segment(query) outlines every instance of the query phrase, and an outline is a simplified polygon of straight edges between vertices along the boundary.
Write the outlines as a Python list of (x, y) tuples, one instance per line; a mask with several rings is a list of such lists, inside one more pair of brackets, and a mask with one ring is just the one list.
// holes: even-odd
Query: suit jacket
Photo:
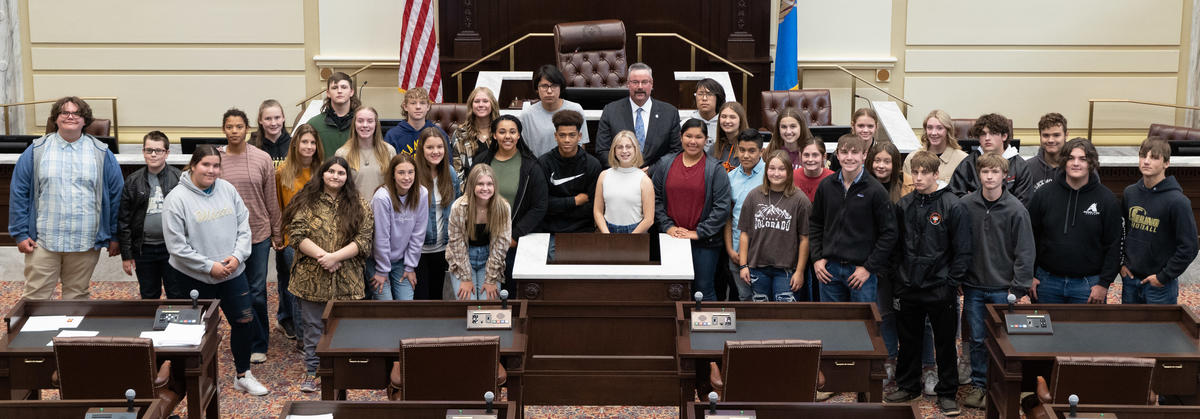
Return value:
[[(652, 98), (651, 112), (647, 120), (645, 147), (642, 151), (643, 159), (643, 167), (650, 167), (665, 155), (682, 151), (680, 140), (680, 122), (678, 109), (671, 104)], [(604, 107), (597, 130), (596, 151), (598, 159), (606, 166), (608, 165), (608, 155), (614, 135), (623, 130), (634, 131), (633, 111), (630, 99), (627, 97), (610, 103)]]

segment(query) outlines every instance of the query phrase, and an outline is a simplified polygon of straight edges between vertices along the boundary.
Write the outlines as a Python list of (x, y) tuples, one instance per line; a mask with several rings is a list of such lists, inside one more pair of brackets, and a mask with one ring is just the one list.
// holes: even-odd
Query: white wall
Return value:
[(892, 24), (892, 0), (820, 1), (805, 1), (801, 0), (796, 2), (798, 26), (798, 59), (802, 61), (809, 60), (847, 60), (889, 58), (893, 56), (891, 50)]
[(394, 60), (399, 56), (400, 40), (402, 26), (399, 21), (406, 0), (319, 0), (319, 17), (321, 30), (320, 43), (320, 55), (324, 57), (367, 58), (384, 58)]

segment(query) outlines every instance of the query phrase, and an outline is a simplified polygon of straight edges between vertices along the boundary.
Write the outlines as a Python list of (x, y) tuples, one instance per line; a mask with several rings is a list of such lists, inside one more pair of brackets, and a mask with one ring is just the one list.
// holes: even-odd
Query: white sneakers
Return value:
[(936, 369), (925, 369), (922, 374), (923, 384), (923, 393), (929, 396), (933, 396), (937, 395), (935, 388), (939, 381)]
[(238, 378), (235, 377), (234, 388), (235, 390), (244, 392), (254, 396), (262, 396), (268, 394), (269, 390), (258, 381), (253, 375), (251, 371), (246, 371), (245, 376)]
[(260, 364), (266, 362), (267, 358), (267, 353), (252, 353), (250, 358), (250, 362), (254, 364)]

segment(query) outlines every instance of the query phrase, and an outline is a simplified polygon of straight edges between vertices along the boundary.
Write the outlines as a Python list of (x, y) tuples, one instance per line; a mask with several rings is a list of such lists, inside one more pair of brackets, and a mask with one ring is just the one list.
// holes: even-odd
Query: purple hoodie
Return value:
[(414, 182), (413, 187), (419, 187), (420, 198), (417, 208), (411, 212), (403, 207), (407, 197), (400, 197), (402, 208), (400, 212), (394, 211), (387, 187), (378, 188), (370, 202), (374, 213), (375, 230), (373, 254), (376, 266), (376, 273), (387, 275), (391, 270), (393, 261), (404, 260), (405, 272), (414, 272), (420, 257), (428, 220), (428, 190)]

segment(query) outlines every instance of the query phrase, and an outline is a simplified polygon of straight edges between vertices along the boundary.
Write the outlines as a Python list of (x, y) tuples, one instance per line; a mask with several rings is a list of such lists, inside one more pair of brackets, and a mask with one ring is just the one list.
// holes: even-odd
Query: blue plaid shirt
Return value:
[(97, 165), (96, 149), (86, 146), (84, 141), (67, 142), (56, 133), (52, 135), (39, 163), (37, 173), (39, 187), (36, 192), (38, 209), (36, 221), (39, 234), (38, 243), (47, 250), (55, 252), (79, 252), (93, 249), (99, 225), (101, 208), (96, 190), (100, 185), (100, 169)]

